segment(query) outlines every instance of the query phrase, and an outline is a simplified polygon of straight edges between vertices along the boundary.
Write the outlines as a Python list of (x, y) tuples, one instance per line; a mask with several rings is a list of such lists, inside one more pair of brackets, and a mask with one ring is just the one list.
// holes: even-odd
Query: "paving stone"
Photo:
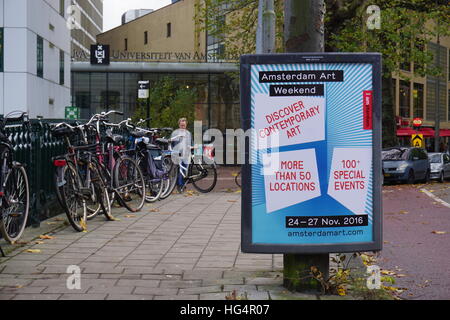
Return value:
[(163, 288), (183, 288), (198, 287), (202, 284), (200, 280), (161, 280), (160, 287)]
[(115, 300), (119, 301), (132, 300), (153, 300), (154, 296), (152, 295), (144, 295), (128, 294), (130, 295), (122, 294), (108, 294), (108, 297), (107, 295), (106, 300)]
[(61, 300), (105, 300), (107, 295), (108, 294), (66, 294), (68, 293), (64, 294), (58, 299)]
[(155, 296), (160, 295), (165, 296), (176, 295), (178, 291), (178, 288), (170, 288), (142, 287), (137, 286), (134, 291), (133, 294), (138, 295), (150, 295)]
[(199, 300), (199, 295), (172, 295), (168, 296), (156, 296), (155, 295), (154, 300)]
[(206, 293), (200, 294), (200, 300), (226, 300), (226, 296), (230, 294), (226, 292), (217, 292), (215, 293)]
[(183, 295), (200, 294), (209, 293), (222, 292), (222, 290), (221, 286), (217, 285), (215, 286), (204, 286), (200, 287), (184, 288), (180, 289), (178, 293), (179, 295)]
[(183, 279), (186, 280), (197, 280), (214, 279), (218, 279), (222, 278), (223, 274), (223, 270), (211, 271), (200, 271), (194, 270), (192, 271), (185, 271), (183, 274)]
[(119, 286), (103, 285), (99, 285), (97, 286), (92, 287), (86, 292), (91, 294), (96, 293), (119, 294), (131, 294), (135, 288), (134, 286)]
[(45, 294), (39, 293), (41, 294), (19, 294), (13, 297), (12, 300), (58, 300), (58, 298), (63, 294)]
[(141, 279), (137, 280), (129, 279), (121, 279), (115, 284), (118, 286), (129, 286), (152, 287), (158, 287), (160, 283), (160, 280), (145, 280)]

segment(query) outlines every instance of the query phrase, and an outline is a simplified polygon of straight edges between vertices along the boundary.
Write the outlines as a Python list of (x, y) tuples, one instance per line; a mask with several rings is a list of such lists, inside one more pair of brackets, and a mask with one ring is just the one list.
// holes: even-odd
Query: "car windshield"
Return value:
[(382, 150), (382, 160), (389, 161), (394, 161), (407, 160), (407, 150), (409, 149), (403, 148), (396, 148), (392, 149)]
[(430, 161), (430, 163), (441, 163), (441, 155), (439, 154), (431, 154), (433, 155), (429, 155)]

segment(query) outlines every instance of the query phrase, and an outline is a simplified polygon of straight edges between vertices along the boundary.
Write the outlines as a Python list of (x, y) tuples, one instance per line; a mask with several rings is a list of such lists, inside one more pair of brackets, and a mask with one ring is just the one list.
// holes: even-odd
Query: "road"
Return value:
[[(377, 258), (377, 264), (389, 275), (393, 275), (396, 281), (394, 286), (408, 289), (399, 295), (404, 299), (430, 300), (445, 299), (450, 299), (450, 207), (435, 199), (441, 199), (450, 204), (450, 182), (442, 184), (433, 182), (425, 185), (392, 185), (383, 187), (383, 201), (384, 217), (383, 222), (384, 246), (382, 251)], [(438, 198), (433, 198), (428, 195), (433, 195)]]

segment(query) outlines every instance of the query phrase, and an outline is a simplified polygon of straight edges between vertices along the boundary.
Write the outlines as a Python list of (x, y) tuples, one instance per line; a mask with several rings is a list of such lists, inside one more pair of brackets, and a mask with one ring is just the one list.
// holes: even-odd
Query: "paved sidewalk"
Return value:
[[(139, 300), (144, 299), (223, 300), (235, 290), (238, 296), (246, 296), (249, 300), (284, 299), (324, 299), (316, 295), (294, 294), (286, 291), (282, 286), (282, 255), (243, 254), (240, 250), (240, 192), (219, 192), (202, 195), (189, 193), (182, 195), (172, 195), (169, 199), (145, 206), (141, 212), (132, 214), (121, 208), (113, 209), (118, 221), (106, 221), (102, 215), (88, 222), (88, 233), (76, 233), (70, 226), (48, 233), (50, 239), (36, 239), (8, 254), (7, 258), (0, 259), (0, 299), (6, 300), (31, 299), (128, 299)], [(67, 273), (67, 267), (76, 264), (81, 270), (81, 290), (71, 290), (67, 288), (67, 280), (71, 274)], [(43, 223), (47, 225), (56, 222), (62, 224), (60, 217)], [(36, 229), (28, 231), (36, 233)]]

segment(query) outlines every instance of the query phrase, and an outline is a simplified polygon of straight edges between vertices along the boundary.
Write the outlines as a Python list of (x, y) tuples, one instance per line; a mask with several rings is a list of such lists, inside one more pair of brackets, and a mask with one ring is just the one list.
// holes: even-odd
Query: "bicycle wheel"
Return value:
[[(88, 220), (92, 220), (99, 213), (102, 208), (99, 199), (97, 195), (97, 191), (94, 187), (94, 183), (90, 183), (90, 185), (84, 187), (89, 191), (89, 195), (87, 195), (85, 200), (86, 202), (86, 211), (87, 209), (86, 218)], [(82, 181), (86, 182), (88, 171), (90, 174), (90, 178), (92, 181), (92, 177), (96, 175), (95, 174), (90, 166), (86, 164), (79, 166), (79, 173)]]
[(134, 160), (128, 157), (120, 157), (117, 161), (114, 168), (114, 182), (115, 190), (120, 202), (131, 212), (137, 212), (144, 206), (146, 190), (144, 177), (141, 170)]
[(240, 171), (236, 174), (235, 178), (235, 182), (238, 187), (241, 188), (241, 171)]
[(207, 193), (213, 190), (217, 182), (217, 172), (214, 164), (200, 164), (192, 163), (189, 168), (189, 177), (192, 182), (194, 186), (199, 192), (203, 193)]
[(27, 175), (25, 169), (22, 167), (12, 167), (5, 184), (4, 194), (2, 200), (2, 205), (0, 226), (0, 230), (5, 240), (12, 244), (20, 238), (26, 226), (29, 210), (29, 185)]
[(170, 157), (171, 156), (167, 156), (163, 158), (163, 164), (165, 167), (168, 173), (168, 179), (165, 179), (164, 184), (163, 191), (159, 198), (161, 199), (159, 200), (163, 200), (165, 199), (171, 195), (175, 187), (177, 182), (177, 178), (178, 168), (172, 161)]
[(149, 175), (145, 169), (146, 162), (144, 158), (139, 158), (138, 161), (138, 165), (141, 170), (144, 174), (145, 171), (144, 177), (145, 183), (145, 201), (149, 203), (151, 203), (155, 202), (159, 199), (161, 194), (162, 194), (164, 186), (164, 181), (161, 179), (154, 179)]
[(108, 220), (115, 220), (112, 214), (111, 203), (109, 193), (99, 169), (96, 164), (92, 164), (88, 167), (91, 173), (91, 182), (95, 197), (99, 207), (98, 212), (100, 209)]
[(68, 162), (64, 177), (65, 181), (66, 181), (61, 190), (61, 195), (65, 204), (64, 208), (70, 224), (76, 231), (81, 232), (86, 230), (87, 212), (85, 197), (83, 194), (81, 180), (79, 174), (72, 163)]

